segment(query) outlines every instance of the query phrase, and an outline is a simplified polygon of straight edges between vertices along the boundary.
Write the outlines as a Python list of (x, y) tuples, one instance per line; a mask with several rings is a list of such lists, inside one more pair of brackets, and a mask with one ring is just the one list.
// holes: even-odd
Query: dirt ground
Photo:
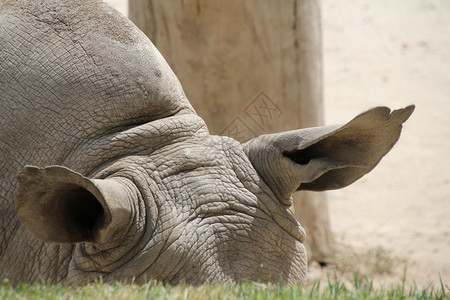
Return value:
[[(374, 275), (375, 283), (394, 284), (401, 282), (405, 274), (408, 286), (415, 282), (418, 286), (439, 285), (439, 275), (444, 283), (450, 286), (450, 0), (371, 1), (367, 0), (321, 0), (324, 40), (324, 62), (326, 122), (330, 124), (346, 122), (360, 112), (377, 105), (386, 105), (396, 109), (411, 104), (416, 104), (416, 111), (406, 124), (400, 141), (375, 170), (356, 183), (342, 190), (329, 192), (329, 208), (332, 226), (336, 239), (341, 267), (328, 266), (324, 269), (314, 263), (310, 269), (310, 281), (326, 278), (327, 274), (341, 276), (346, 280), (350, 280), (355, 270), (365, 273), (360, 267), (370, 259), (376, 270), (367, 272)], [(126, 1), (111, 0), (122, 12), (126, 14)]]

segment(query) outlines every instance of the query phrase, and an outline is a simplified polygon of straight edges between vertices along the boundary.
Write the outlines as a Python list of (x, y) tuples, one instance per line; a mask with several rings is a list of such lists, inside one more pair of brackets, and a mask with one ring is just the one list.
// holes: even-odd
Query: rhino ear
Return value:
[(264, 135), (253, 139), (244, 144), (244, 149), (253, 165), (259, 174), (281, 201), (289, 199), (290, 195), (297, 190), (306, 190), (319, 191), (342, 188), (352, 183), (373, 169), (385, 154), (389, 152), (399, 138), (403, 123), (407, 120), (414, 110), (414, 106), (410, 106), (403, 109), (392, 111), (386, 107), (377, 107), (359, 115), (347, 124), (339, 126), (329, 126), (303, 129), (276, 134)]
[(88, 242), (105, 242), (113, 236), (117, 239), (124, 227), (128, 224), (131, 217), (130, 192), (126, 184), (117, 178), (105, 179), (89, 179), (76, 172), (61, 166), (53, 166), (42, 168), (27, 166), (18, 174), (19, 189), (16, 201), (16, 207), (19, 218), (26, 228), (42, 240), (49, 242), (67, 243)]

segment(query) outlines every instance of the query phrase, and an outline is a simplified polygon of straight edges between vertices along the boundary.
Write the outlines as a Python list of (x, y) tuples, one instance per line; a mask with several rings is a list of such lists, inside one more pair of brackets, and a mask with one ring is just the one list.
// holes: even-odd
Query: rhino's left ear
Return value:
[(245, 151), (256, 170), (280, 200), (285, 202), (295, 190), (306, 190), (319, 191), (342, 188), (352, 183), (373, 169), (385, 154), (389, 152), (399, 138), (403, 123), (407, 120), (414, 110), (414, 106), (409, 106), (405, 108), (393, 111), (386, 107), (377, 107), (361, 114), (345, 125), (309, 128), (275, 134), (263, 135), (249, 141), (243, 145)]
[(25, 227), (42, 240), (49, 242), (64, 243), (91, 242), (105, 243), (119, 240), (132, 219), (132, 203), (134, 195), (132, 189), (125, 178), (91, 179), (62, 166), (51, 166), (43, 168), (27, 166), (18, 174), (19, 188), (16, 200), (16, 208), (18, 216)]

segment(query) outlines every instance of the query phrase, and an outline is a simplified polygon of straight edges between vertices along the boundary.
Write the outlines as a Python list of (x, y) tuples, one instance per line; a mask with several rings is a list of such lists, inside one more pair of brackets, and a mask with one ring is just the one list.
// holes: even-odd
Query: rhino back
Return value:
[[(8, 276), (13, 280), (30, 267), (29, 257), (40, 253), (42, 266), (40, 272), (52, 273), (52, 281), (61, 279), (65, 274), (62, 270), (69, 260), (72, 247), (62, 247), (54, 245), (44, 245), (28, 234), (15, 216), (14, 199), (17, 190), (16, 175), (25, 165), (65, 165), (87, 176), (101, 164), (118, 156), (123, 155), (130, 149), (122, 148), (120, 153), (108, 150), (108, 142), (99, 146), (95, 141), (138, 125), (173, 115), (194, 112), (173, 72), (151, 42), (129, 21), (101, 1), (58, 1), (52, 0), (30, 1), (0, 1), (0, 201), (0, 278)], [(32, 271), (28, 276), (37, 276)], [(86, 154), (86, 147), (91, 150)]]

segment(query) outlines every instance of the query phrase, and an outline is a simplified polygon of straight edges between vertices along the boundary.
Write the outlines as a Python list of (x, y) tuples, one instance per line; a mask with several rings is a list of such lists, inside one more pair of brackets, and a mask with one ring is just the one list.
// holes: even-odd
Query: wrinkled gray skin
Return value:
[(106, 281), (116, 280), (142, 282), (151, 278), (174, 284), (181, 282), (193, 284), (249, 279), (274, 282), (282, 278), (289, 283), (304, 283), (306, 270), (306, 254), (302, 243), (305, 233), (293, 216), (290, 195), (296, 190), (324, 190), (344, 187), (370, 171), (398, 140), (403, 122), (412, 114), (413, 106), (392, 112), (386, 107), (376, 108), (359, 116), (344, 126), (330, 126), (262, 136), (242, 144), (230, 138), (210, 135), (203, 121), (189, 104), (177, 79), (155, 47), (136, 27), (107, 5), (97, 1), (1, 1), (0, 6), (0, 279), (8, 278), (13, 284), (43, 280), (54, 283), (63, 282), (83, 284), (101, 277)]

